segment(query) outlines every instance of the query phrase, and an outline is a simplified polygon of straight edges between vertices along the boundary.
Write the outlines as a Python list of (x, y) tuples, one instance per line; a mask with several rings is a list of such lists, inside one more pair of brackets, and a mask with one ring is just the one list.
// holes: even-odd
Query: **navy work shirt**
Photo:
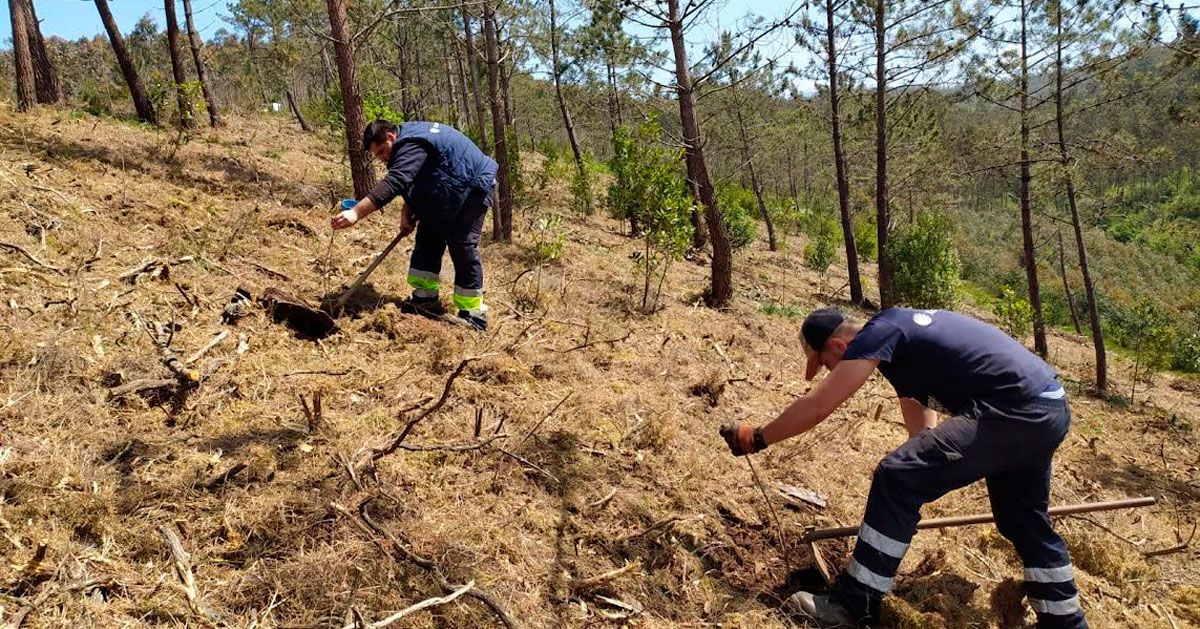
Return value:
[(490, 193), (495, 183), (498, 165), (458, 129), (438, 122), (412, 121), (400, 125), (388, 164), (388, 172), (368, 196), (374, 201), (377, 207), (382, 207), (401, 194), (420, 220), (429, 218), (455, 220), (468, 198), (482, 193), (483, 204), (490, 206)]
[(377, 182), (368, 195), (378, 209), (388, 204), (397, 196), (410, 197), (413, 182), (425, 164), (428, 154), (427, 149), (422, 145), (410, 142), (398, 142), (393, 143), (392, 152), (387, 164), (387, 173)]
[(965, 315), (949, 311), (889, 308), (870, 319), (847, 347), (842, 360), (868, 359), (879, 360), (879, 370), (891, 383), (900, 397), (913, 399), (938, 412), (954, 415), (976, 412), (981, 405), (991, 409), (1011, 407), (1034, 398), (1055, 385), (1056, 373), (1051, 367), (1014, 339), (995, 327)]

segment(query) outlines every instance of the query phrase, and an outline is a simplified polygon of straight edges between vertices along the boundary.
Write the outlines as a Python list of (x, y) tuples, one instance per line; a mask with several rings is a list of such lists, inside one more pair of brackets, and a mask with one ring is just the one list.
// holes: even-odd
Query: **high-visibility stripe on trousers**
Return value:
[(410, 266), (407, 277), (407, 282), (413, 289), (413, 296), (422, 299), (434, 299), (438, 297), (439, 291), (439, 273), (435, 271), (427, 271), (415, 268)]
[(478, 314), (485, 310), (483, 303), (483, 268), (479, 247), (487, 205), (488, 191), (477, 191), (468, 197), (463, 207), (453, 214), (439, 215), (436, 210), (423, 213), (418, 222), (408, 275), (408, 283), (413, 289), (413, 296), (419, 298), (437, 298), (439, 291), (439, 278), (444, 254), (449, 250), (455, 273), (453, 302), (456, 308)]
[(866, 621), (878, 620), (881, 597), (892, 590), (899, 565), (915, 533), (921, 507), (950, 491), (985, 478), (998, 531), (1012, 542), (1025, 567), (1024, 588), (1030, 605), (1037, 614), (1039, 629), (1080, 629), (1087, 628), (1066, 546), (1054, 531), (1047, 514), (1052, 456), (1069, 428), (1070, 414), (1065, 397), (1046, 395), (1002, 411), (950, 418), (933, 429), (925, 430), (885, 457), (875, 470), (862, 523), (849, 565), (833, 586), (832, 597), (854, 615)]

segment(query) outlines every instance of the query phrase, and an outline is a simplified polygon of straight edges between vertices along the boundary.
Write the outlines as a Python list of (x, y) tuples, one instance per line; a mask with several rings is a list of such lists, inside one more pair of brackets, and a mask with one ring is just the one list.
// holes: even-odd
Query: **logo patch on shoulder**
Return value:
[(932, 315), (938, 311), (934, 310), (928, 310), (914, 313), (912, 317), (915, 323), (923, 327), (931, 325), (933, 321)]

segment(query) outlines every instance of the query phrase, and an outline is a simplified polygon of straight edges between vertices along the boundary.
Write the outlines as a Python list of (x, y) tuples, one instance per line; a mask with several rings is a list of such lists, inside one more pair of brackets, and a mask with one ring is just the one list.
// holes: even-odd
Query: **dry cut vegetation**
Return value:
[[(707, 269), (692, 263), (676, 264), (667, 279), (664, 310), (637, 315), (631, 243), (613, 220), (573, 214), (564, 182), (531, 192), (518, 232), (549, 211), (564, 213), (565, 246), (558, 260), (535, 268), (523, 243), (485, 246), (493, 329), (486, 336), (400, 312), (408, 242), (376, 274), (330, 337), (303, 338), (256, 306), (237, 322), (222, 323), (222, 308), (240, 285), (256, 297), (274, 286), (314, 303), (338, 291), (391, 236), (399, 217), (387, 212), (331, 239), (325, 217), (346, 186), (333, 148), (264, 120), (240, 120), (175, 147), (172, 133), (47, 109), (20, 119), (0, 111), (0, 513), (0, 624), (30, 627), (99, 626), (354, 627), (389, 620), (404, 627), (788, 627), (796, 624), (777, 609), (780, 598), (811, 579), (812, 556), (798, 539), (805, 526), (856, 523), (875, 461), (904, 438), (890, 387), (878, 378), (812, 434), (773, 448), (754, 460), (774, 507), (769, 509), (746, 464), (727, 455), (715, 427), (731, 418), (767, 419), (805, 389), (795, 313), (838, 299), (838, 281), (802, 268), (798, 235), (777, 255), (754, 243), (738, 267), (739, 297), (727, 312), (700, 306)], [(1134, 409), (1095, 399), (1073, 386), (1075, 427), (1061, 453), (1053, 493), (1056, 504), (1152, 494), (1156, 507), (1058, 520), (1078, 563), (1083, 599), (1095, 627), (1180, 627), (1200, 624), (1200, 560), (1194, 547), (1152, 556), (1187, 541), (1199, 514), (1198, 383), (1161, 375)], [(1016, 557), (990, 526), (919, 533), (887, 613), (892, 627), (1020, 627), (1032, 618), (1021, 608)], [(1062, 335), (1053, 339), (1053, 360), (1070, 381), (1088, 374), (1086, 344)], [(926, 516), (987, 511), (984, 489), (972, 486), (926, 508)], [(771, 488), (780, 481), (824, 495), (829, 506), (789, 506)], [(832, 566), (842, 565), (849, 541), (821, 543)], [(1117, 364), (1117, 391), (1132, 369)]]

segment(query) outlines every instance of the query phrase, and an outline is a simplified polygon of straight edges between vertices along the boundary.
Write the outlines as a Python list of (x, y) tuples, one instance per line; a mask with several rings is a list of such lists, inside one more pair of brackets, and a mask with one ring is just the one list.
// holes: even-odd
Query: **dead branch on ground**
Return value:
[(141, 275), (149, 273), (156, 277), (169, 277), (169, 267), (187, 262), (195, 261), (195, 257), (188, 255), (173, 260), (155, 259), (146, 261), (133, 268), (122, 273), (117, 276), (118, 280), (134, 284)]
[(201, 596), (195, 583), (190, 556), (184, 548), (173, 525), (159, 525), (158, 531), (171, 553), (174, 564), (174, 571), (181, 584), (181, 588), (186, 597), (189, 609), (197, 616), (216, 626), (224, 626), (213, 613), (204, 606), (201, 600)]
[[(383, 529), (373, 521), (367, 511), (367, 507), (376, 497), (370, 497), (358, 504), (358, 513), (354, 514), (344, 507), (336, 503), (331, 503), (332, 508), (349, 519), (386, 555), (399, 563), (400, 559), (414, 564), (431, 574), (440, 587), (448, 593), (456, 592), (459, 588), (451, 584), (438, 564), (412, 550), (391, 533)], [(502, 624), (509, 629), (514, 629), (519, 626), (492, 595), (476, 586), (472, 586), (465, 594), (479, 601), (488, 607)]]
[(623, 336), (615, 338), (591, 341), (592, 340), (587, 340), (587, 335), (585, 335), (585, 341), (577, 345), (565, 350), (562, 350), (562, 353), (567, 353), (587, 348), (595, 345), (612, 344), (624, 341), (630, 338), (635, 330), (631, 329)]
[(575, 579), (570, 580), (567, 585), (570, 591), (574, 594), (587, 593), (630, 571), (640, 567), (640, 561), (635, 561), (622, 567), (589, 578)]
[(449, 603), (474, 589), (474, 581), (470, 581), (447, 596), (427, 599), (389, 616), (377, 622), (371, 623), (362, 623), (360, 617), (354, 622), (347, 625), (342, 629), (358, 629), (362, 627), (366, 629), (379, 629), (387, 626), (411, 614), (426, 608)]
[(231, 333), (227, 330), (222, 330), (213, 337), (210, 341), (187, 358), (186, 363), (193, 364), (218, 345)]
[(41, 260), (22, 247), (16, 244), (4, 242), (0, 242), (0, 247), (20, 254), (39, 266), (48, 270), (60, 273), (63, 272), (61, 268), (51, 265)]
[(1170, 547), (1146, 551), (1142, 551), (1142, 555), (1147, 558), (1161, 556), (1183, 551), (1188, 549), (1197, 532), (1197, 524), (1193, 523), (1191, 532), (1185, 541), (1177, 529), (1175, 533), (1177, 544)]
[[(380, 459), (400, 449), (403, 442), (414, 428), (421, 422), (441, 409), (447, 401), (455, 381), (463, 372), (469, 363), (482, 357), (482, 356), (465, 357), (448, 377), (444, 385), (442, 393), (438, 400), (431, 406), (423, 411), (407, 423), (403, 429), (394, 437), (390, 438), (387, 445), (373, 449), (368, 460), (355, 467), (360, 468), (364, 465), (373, 464)], [(403, 416), (403, 411), (398, 414)]]

